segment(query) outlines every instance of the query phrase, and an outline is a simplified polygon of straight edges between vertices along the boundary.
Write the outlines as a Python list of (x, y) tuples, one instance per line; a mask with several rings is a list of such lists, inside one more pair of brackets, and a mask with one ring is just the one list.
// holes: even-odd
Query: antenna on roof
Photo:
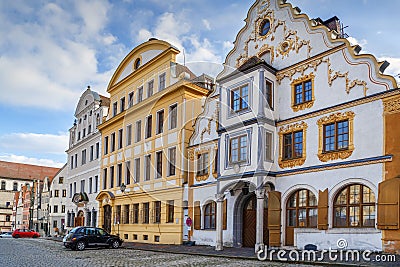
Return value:
[(342, 22), (340, 28), (340, 37), (343, 38), (348, 38), (349, 36), (348, 34), (344, 32), (344, 29), (350, 27), (348, 26), (344, 26)]
[(183, 65), (185, 66), (186, 61), (185, 54), (185, 49), (183, 49), (183, 53), (184, 61)]

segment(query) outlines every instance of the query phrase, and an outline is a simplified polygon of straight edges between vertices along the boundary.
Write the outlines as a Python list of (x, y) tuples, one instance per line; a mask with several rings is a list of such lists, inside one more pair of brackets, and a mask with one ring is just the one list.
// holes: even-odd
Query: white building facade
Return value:
[(89, 88), (82, 94), (76, 108), (75, 115), (76, 120), (70, 131), (69, 149), (67, 151), (68, 157), (66, 181), (67, 189), (67, 199), (65, 215), (65, 220), (66, 228), (70, 229), (76, 226), (98, 226), (98, 203), (95, 199), (100, 189), (99, 184), (100, 175), (101, 143), (101, 136), (97, 128), (105, 116), (107, 116), (109, 105), (109, 98), (100, 95)]
[(399, 95), (394, 77), (382, 74), (388, 62), (378, 62), (372, 55), (360, 54), (360, 47), (351, 45), (342, 35), (337, 17), (327, 20), (311, 19), (283, 0), (261, 0), (255, 2), (248, 12), (245, 26), (237, 35), (234, 47), (226, 58), (224, 69), (217, 78), (218, 89), (206, 100), (204, 114), (196, 121), (196, 130), (188, 147), (192, 150), (190, 177), (188, 187), (189, 216), (194, 218), (191, 239), (199, 244), (214, 245), (220, 251), (224, 246), (254, 247), (256, 252), (266, 246), (273, 247), (287, 246), (302, 249), (308, 244), (316, 245), (318, 249), (338, 248), (338, 240), (345, 239), (348, 249), (386, 250), (386, 243), (398, 239), (398, 229), (390, 228), (388, 219), (383, 213), (389, 211), (382, 205), (384, 192), (378, 191), (388, 182), (398, 185), (398, 179), (387, 170), (393, 158), (386, 136), (388, 132), (384, 118), (388, 111), (387, 101)]
[(66, 207), (67, 203), (71, 200), (67, 198), (67, 185), (66, 183), (67, 167), (65, 164), (51, 181), (50, 186), (47, 190), (46, 183), (43, 192), (42, 197), (43, 201), (42, 206), (44, 218), (45, 222), (47, 223), (46, 230), (47, 235), (56, 236), (63, 236), (66, 232), (66, 219), (65, 221)]

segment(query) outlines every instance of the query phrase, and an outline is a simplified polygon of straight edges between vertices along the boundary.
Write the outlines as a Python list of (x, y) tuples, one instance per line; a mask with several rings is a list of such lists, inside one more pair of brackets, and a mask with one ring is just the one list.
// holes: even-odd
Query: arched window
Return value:
[(369, 187), (362, 185), (358, 184), (354, 184), (346, 187), (339, 192), (335, 198), (334, 205), (334, 227), (374, 227), (375, 223), (375, 195)]
[(295, 192), (291, 195), (287, 203), (287, 227), (298, 227), (313, 228), (317, 227), (317, 200), (315, 196), (311, 191), (304, 189)]
[(216, 203), (213, 201), (206, 205), (204, 211), (204, 229), (215, 229), (216, 227)]
[(135, 70), (139, 68), (141, 64), (141, 62), (140, 58), (137, 58), (134, 65)]

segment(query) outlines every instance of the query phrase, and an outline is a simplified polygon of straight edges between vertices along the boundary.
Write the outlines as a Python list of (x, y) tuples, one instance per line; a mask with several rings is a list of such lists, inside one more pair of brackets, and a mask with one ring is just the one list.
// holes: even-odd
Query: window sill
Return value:
[(312, 101), (309, 101), (297, 104), (293, 104), (292, 106), (292, 110), (295, 112), (296, 112), (307, 109), (312, 107), (314, 103), (314, 100), (310, 100)]
[(341, 150), (329, 152), (322, 152), (318, 154), (318, 157), (320, 161), (325, 162), (340, 159), (345, 159), (351, 156), (354, 150), (354, 148), (352, 149)]
[(207, 174), (197, 175), (196, 176), (196, 181), (198, 181), (198, 182), (207, 180), (209, 176), (208, 172)]
[(278, 163), (281, 168), (292, 168), (296, 166), (300, 166), (304, 164), (306, 159), (307, 158), (303, 157), (301, 158), (288, 159), (282, 160), (284, 159), (279, 159)]

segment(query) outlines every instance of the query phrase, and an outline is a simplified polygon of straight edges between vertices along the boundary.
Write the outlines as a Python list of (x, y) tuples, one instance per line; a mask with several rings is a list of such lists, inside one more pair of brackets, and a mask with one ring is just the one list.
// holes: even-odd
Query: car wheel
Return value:
[(84, 242), (83, 241), (79, 241), (76, 245), (76, 249), (80, 251), (84, 250), (86, 246)]
[(117, 249), (120, 245), (118, 241), (119, 240), (114, 240), (113, 242), (112, 240), (111, 246), (112, 248)]
[(37, 238), (39, 236), (35, 235), (34, 234), (33, 238)]
[(17, 234), (16, 236), (15, 234), (15, 238), (19, 238), (21, 237)]

